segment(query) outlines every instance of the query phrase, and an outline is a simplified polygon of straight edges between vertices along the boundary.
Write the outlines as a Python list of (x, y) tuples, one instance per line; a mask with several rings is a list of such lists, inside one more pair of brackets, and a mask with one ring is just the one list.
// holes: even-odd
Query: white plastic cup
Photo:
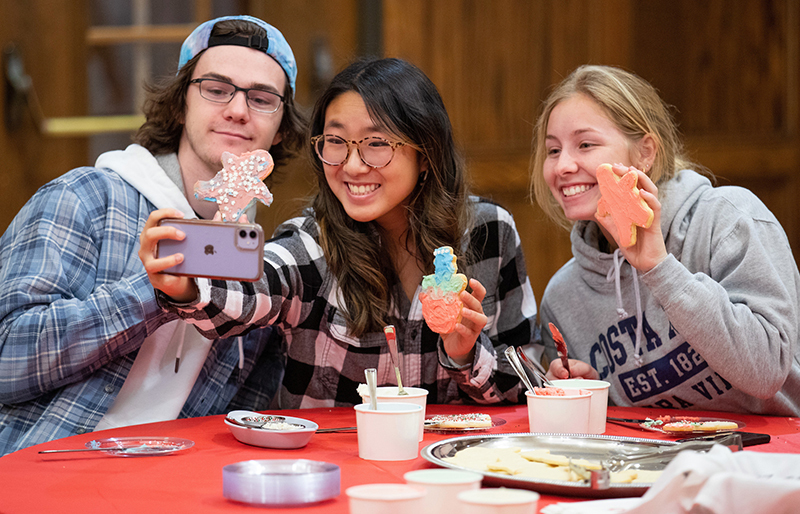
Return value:
[[(426, 404), (428, 393), (427, 389), (412, 387), (403, 387), (409, 395), (398, 395), (398, 386), (382, 386), (377, 388), (377, 402), (412, 403), (422, 406), (422, 413), (419, 430), (419, 442), (423, 442), (424, 430), (424, 423), (426, 412)], [(370, 398), (368, 391), (366, 394), (362, 393), (362, 402), (368, 405)]]
[(425, 491), (407, 484), (384, 483), (368, 484), (349, 487), (345, 492), (349, 498), (350, 514), (419, 514), (427, 511), (422, 510)]
[(360, 404), (355, 406), (359, 457), (366, 460), (389, 461), (411, 460), (416, 458), (419, 452), (418, 429), (423, 408), (418, 404), (381, 402), (377, 404), (378, 410), (371, 410), (369, 404)]
[(550, 380), (555, 387), (575, 389), (583, 389), (590, 390), (592, 393), (588, 433), (593, 434), (603, 434), (606, 430), (606, 424), (609, 388), (611, 384), (606, 381), (575, 378), (577, 379), (570, 379)]
[(592, 392), (584, 389), (564, 389), (566, 396), (554, 396), (536, 395), (526, 391), (530, 432), (559, 433), (588, 433), (591, 404)]
[(424, 513), (444, 513), (451, 509), (457, 502), (457, 497), (460, 492), (475, 489), (479, 489), (483, 476), (476, 472), (438, 468), (436, 469), (421, 469), (408, 472), (404, 474), (404, 478), (408, 484), (425, 490), (426, 494), (423, 500), (424, 508), (419, 512)]
[(458, 494), (459, 504), (457, 510), (459, 514), (536, 514), (540, 495), (535, 492), (526, 490), (505, 488), (487, 488), (465, 491)]

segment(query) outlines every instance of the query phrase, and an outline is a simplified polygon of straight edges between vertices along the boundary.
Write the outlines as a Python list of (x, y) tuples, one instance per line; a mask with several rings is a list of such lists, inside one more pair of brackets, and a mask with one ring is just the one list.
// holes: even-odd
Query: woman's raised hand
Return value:
[(475, 351), (475, 344), (479, 335), (487, 323), (488, 319), (484, 312), (481, 304), (486, 294), (486, 288), (476, 279), (470, 279), (468, 284), (472, 292), (462, 291), (459, 297), (463, 304), (461, 321), (455, 325), (455, 331), (442, 335), (445, 350), (452, 360), (460, 365), (473, 362)]
[[(630, 170), (636, 170), (638, 175), (638, 186), (641, 197), (653, 211), (654, 217), (651, 226), (647, 228), (637, 227), (637, 236), (636, 243), (628, 247), (619, 246), (618, 232), (611, 216), (595, 217), (596, 221), (604, 228), (606, 233), (611, 234), (625, 259), (640, 272), (648, 272), (667, 257), (667, 253), (660, 224), (661, 210), (661, 205), (658, 199), (658, 189), (647, 174), (631, 166)], [(614, 164), (613, 169), (616, 174), (623, 175), (629, 169)]]
[(161, 291), (178, 303), (190, 302), (196, 298), (198, 293), (194, 280), (186, 277), (162, 273), (162, 271), (183, 261), (183, 254), (177, 253), (161, 258), (156, 258), (156, 252), (158, 241), (166, 239), (182, 240), (186, 235), (175, 227), (158, 225), (159, 221), (168, 218), (184, 218), (183, 213), (175, 209), (167, 208), (153, 211), (148, 218), (140, 236), (140, 248), (138, 254), (150, 281), (154, 288)]
[(569, 373), (560, 359), (554, 359), (550, 364), (546, 377), (551, 380), (573, 378), (580, 378), (596, 380), (599, 379), (599, 374), (595, 369), (585, 362), (575, 359), (569, 359)]

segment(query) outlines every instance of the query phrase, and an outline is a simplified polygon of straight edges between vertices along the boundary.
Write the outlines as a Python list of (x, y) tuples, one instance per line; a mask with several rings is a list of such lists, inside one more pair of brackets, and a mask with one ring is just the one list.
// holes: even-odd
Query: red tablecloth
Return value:
[[(303, 508), (292, 508), (291, 512), (348, 513), (348, 501), (344, 491), (350, 486), (367, 483), (404, 482), (403, 474), (410, 470), (434, 466), (420, 457), (413, 461), (391, 462), (364, 461), (358, 457), (356, 432), (315, 434), (306, 448), (292, 450), (277, 450), (248, 446), (236, 441), (223, 422), (223, 415), (142, 425), (79, 435), (31, 447), (0, 458), (0, 512), (7, 514), (79, 511), (87, 513), (134, 513), (151, 512), (168, 513), (253, 512), (254, 507), (229, 501), (222, 494), (222, 467), (228, 464), (255, 459), (307, 459), (334, 463), (341, 467), (341, 494), (337, 498)], [(122, 457), (99, 453), (38, 454), (39, 449), (83, 448), (85, 443), (94, 439), (127, 436), (168, 436), (195, 440), (194, 447), (170, 456)], [(800, 454), (800, 419), (701, 412), (694, 412), (690, 415), (722, 417), (746, 422), (745, 431), (771, 434), (770, 444), (750, 447), (752, 451)], [(321, 428), (355, 426), (355, 415), (352, 408), (288, 410), (279, 413), (314, 420)], [(480, 411), (505, 420), (505, 424), (491, 429), (489, 433), (528, 432), (527, 411), (525, 405), (501, 407), (480, 407)], [(624, 418), (654, 416), (675, 411), (610, 407), (608, 415)], [(632, 437), (669, 438), (660, 434), (608, 423), (606, 434)], [(428, 414), (447, 414), (474, 411), (476, 407), (428, 405)], [(542, 495), (538, 508), (559, 501), (581, 501), (581, 499)], [(420, 448), (453, 435), (426, 433)]]

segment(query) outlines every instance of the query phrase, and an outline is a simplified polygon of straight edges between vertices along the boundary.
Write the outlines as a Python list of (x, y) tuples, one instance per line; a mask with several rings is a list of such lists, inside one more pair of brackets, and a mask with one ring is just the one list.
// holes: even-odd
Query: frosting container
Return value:
[(422, 416), (422, 407), (416, 404), (406, 403), (378, 402), (376, 411), (371, 409), (369, 404), (361, 404), (355, 405), (358, 443), (358, 455), (361, 459), (384, 461), (413, 460), (418, 456), (419, 450), (418, 434)]
[(238, 462), (223, 467), (223, 496), (231, 500), (257, 505), (299, 505), (319, 502), (338, 496), (340, 492), (340, 466), (325, 462), (300, 459), (292, 460), (254, 460)]
[(527, 398), (529, 425), (530, 432), (556, 433), (581, 433), (585, 434), (589, 432), (589, 424), (592, 392), (585, 389), (564, 389), (566, 396), (546, 396), (533, 394), (529, 391), (524, 392)]
[(552, 380), (553, 387), (577, 389), (585, 389), (592, 392), (589, 421), (588, 433), (593, 434), (603, 434), (606, 430), (606, 422), (608, 402), (608, 393), (611, 384), (606, 381), (575, 378), (571, 379)]
[[(397, 386), (382, 386), (377, 388), (377, 402), (384, 402), (410, 403), (422, 406), (422, 415), (420, 419), (418, 442), (423, 442), (424, 432), (424, 425), (426, 410), (426, 404), (428, 391), (422, 388), (412, 387), (405, 387), (406, 395), (399, 395), (399, 390)], [(369, 391), (365, 388), (359, 388), (358, 391), (362, 398), (363, 403), (368, 404), (370, 400)]]

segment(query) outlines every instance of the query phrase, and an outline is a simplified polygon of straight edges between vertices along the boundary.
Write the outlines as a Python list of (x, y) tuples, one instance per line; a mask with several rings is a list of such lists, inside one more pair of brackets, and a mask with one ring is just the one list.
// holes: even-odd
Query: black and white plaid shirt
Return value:
[[(274, 238), (265, 244), (265, 275), (259, 282), (245, 283), (198, 279), (199, 299), (191, 305), (168, 305), (159, 296), (165, 308), (189, 320), (209, 337), (230, 337), (256, 326), (273, 325), (282, 329), (287, 349), (286, 374), (273, 407), (289, 409), (344, 406), (362, 403), (356, 388), (363, 381), (365, 368), (377, 368), (379, 385), (396, 384), (395, 373), (383, 332), (369, 333), (359, 338), (349, 336), (340, 307), (340, 290), (318, 243), (318, 226), (311, 212), (287, 221), (276, 229)], [(483, 404), (521, 401), (523, 391), (520, 382), (503, 355), (505, 347), (526, 345), (539, 340), (536, 318), (536, 304), (527, 274), (519, 236), (510, 212), (484, 199), (471, 198), (475, 223), (466, 241), (480, 258), (462, 273), (483, 283), (487, 291), (482, 307), (489, 320), (477, 341), (474, 363), (463, 367), (456, 366), (444, 352), (440, 337), (425, 325), (417, 292), (410, 303), (399, 284), (393, 292), (395, 303), (388, 320), (395, 325), (404, 386), (423, 387), (429, 391), (428, 403), (454, 403), (469, 402)], [(258, 370), (254, 370), (250, 382), (258, 383)], [(258, 387), (252, 387), (249, 393), (259, 395)]]

